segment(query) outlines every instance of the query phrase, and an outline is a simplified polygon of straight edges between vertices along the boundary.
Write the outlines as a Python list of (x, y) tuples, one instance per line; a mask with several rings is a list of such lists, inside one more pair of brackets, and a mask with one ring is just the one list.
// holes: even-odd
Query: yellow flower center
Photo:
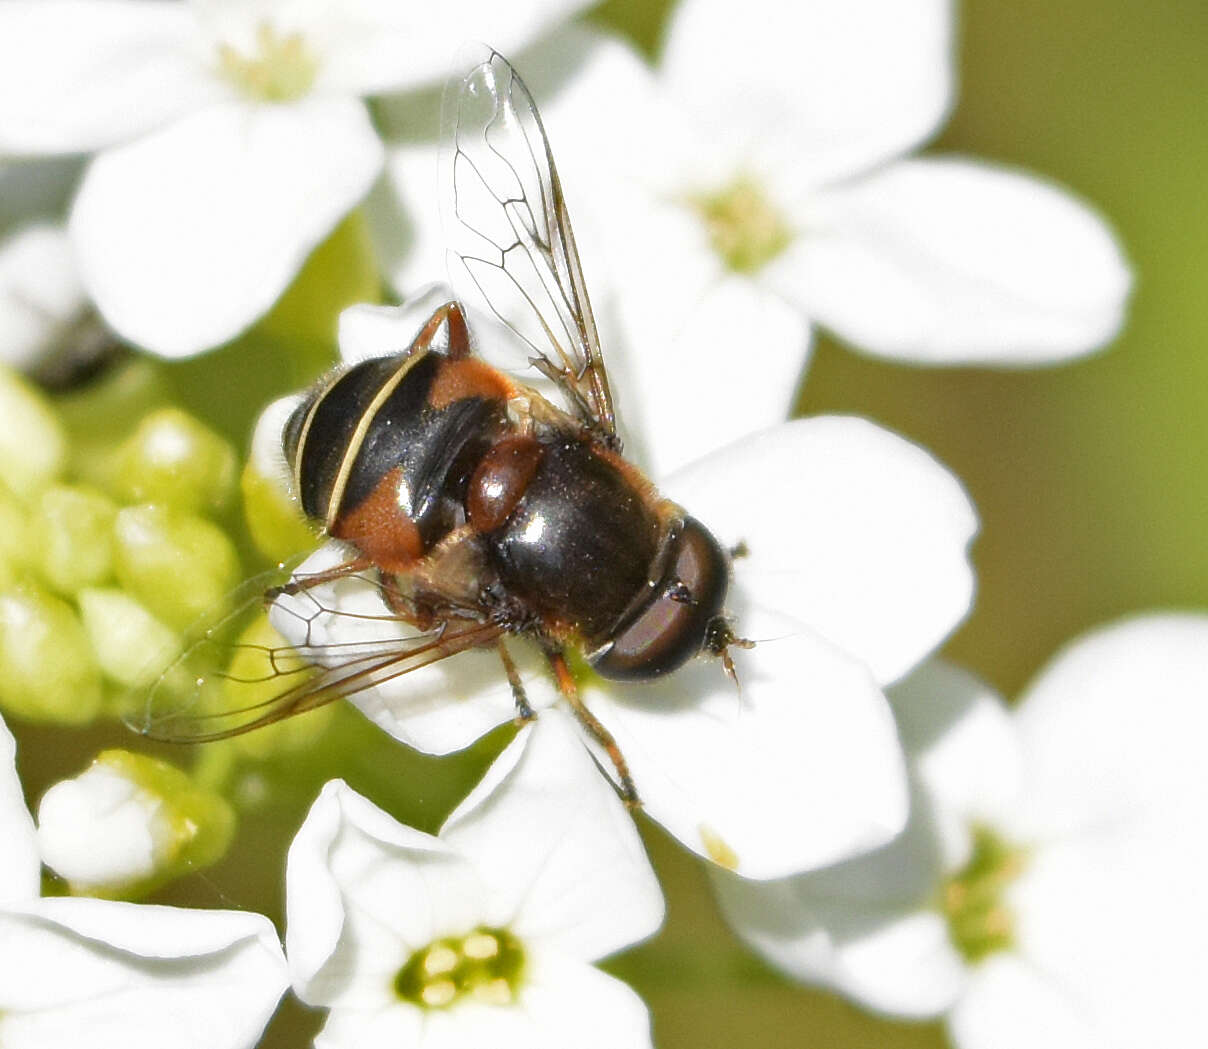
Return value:
[(1004, 891), (1023, 869), (1025, 857), (1021, 851), (1005, 843), (987, 828), (978, 827), (973, 830), (973, 851), (966, 866), (946, 881), (941, 892), (940, 907), (947, 920), (952, 941), (966, 960), (975, 963), (994, 953), (1008, 949), (1013, 945), (1014, 927), (1012, 915), (1003, 902)]
[(220, 72), (243, 93), (255, 99), (274, 102), (290, 101), (306, 95), (313, 85), (318, 67), (317, 60), (308, 48), (302, 34), (280, 35), (270, 23), (262, 23), (258, 28), (256, 38), (257, 53), (251, 56), (244, 55), (230, 44), (222, 43), (219, 47)]
[(756, 182), (747, 177), (739, 176), (727, 187), (714, 193), (694, 195), (689, 202), (705, 222), (713, 247), (731, 270), (746, 274), (755, 273), (787, 248), (793, 238), (793, 232)]
[(488, 1004), (509, 1005), (516, 1000), (522, 981), (525, 957), (521, 942), (506, 929), (480, 927), (463, 937), (452, 937), (435, 941), (411, 955), (396, 975), (394, 985), (397, 995), (405, 1001), (429, 1009), (444, 1008), (468, 997)]

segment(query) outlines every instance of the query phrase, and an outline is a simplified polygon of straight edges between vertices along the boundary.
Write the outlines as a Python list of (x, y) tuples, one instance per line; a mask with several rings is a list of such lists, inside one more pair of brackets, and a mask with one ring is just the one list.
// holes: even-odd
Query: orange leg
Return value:
[(641, 802), (626, 762), (613, 736), (585, 706), (578, 692), (578, 687), (562, 652), (558, 650), (546, 653), (555, 675), (559, 690), (584, 728), (600, 745), (608, 755), (617, 772), (622, 798), (627, 806), (632, 809), (641, 808)]
[(470, 356), (471, 346), (466, 319), (460, 303), (452, 301), (440, 307), (435, 311), (415, 338), (412, 347), (418, 349), (424, 348), (432, 341), (440, 327), (447, 323), (449, 331), (448, 356), (452, 361)]

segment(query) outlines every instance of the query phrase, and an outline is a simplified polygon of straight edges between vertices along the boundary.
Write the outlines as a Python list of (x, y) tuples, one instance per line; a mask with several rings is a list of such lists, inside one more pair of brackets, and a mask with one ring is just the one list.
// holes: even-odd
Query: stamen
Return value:
[(270, 23), (261, 23), (257, 31), (257, 53), (247, 57), (228, 43), (220, 44), (218, 50), (221, 73), (245, 94), (259, 100), (275, 102), (292, 101), (307, 94), (313, 86), (318, 68), (318, 62), (300, 33), (280, 35)]
[(524, 950), (519, 940), (506, 929), (479, 927), (463, 937), (449, 937), (434, 942), (412, 954), (394, 978), (395, 993), (404, 1000), (425, 1008), (437, 1009), (448, 1007), (467, 997), (489, 1004), (506, 1005), (515, 1001), (522, 982), (525, 960)]
[(1022, 871), (1026, 857), (1021, 851), (1008, 845), (987, 828), (979, 827), (973, 830), (973, 850), (967, 865), (947, 881), (941, 891), (940, 908), (948, 922), (951, 939), (962, 955), (971, 963), (1011, 947), (1014, 941), (1014, 920), (1003, 899), (1006, 888)]
[(756, 182), (745, 176), (739, 176), (728, 186), (714, 193), (694, 195), (689, 201), (704, 221), (714, 248), (730, 270), (745, 274), (755, 273), (785, 250), (793, 239), (793, 232)]

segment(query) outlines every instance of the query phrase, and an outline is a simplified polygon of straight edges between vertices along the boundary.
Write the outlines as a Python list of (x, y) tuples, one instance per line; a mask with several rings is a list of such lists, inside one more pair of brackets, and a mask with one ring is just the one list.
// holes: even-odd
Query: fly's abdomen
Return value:
[[(489, 555), (504, 587), (545, 619), (576, 632), (589, 643), (606, 635), (639, 593), (648, 588), (648, 575), (660, 543), (660, 523), (629, 476), (588, 444), (573, 440), (561, 440), (519, 449), (513, 457), (526, 480), (522, 496), (503, 522), (487, 534)], [(471, 482), (470, 507), (473, 524), (476, 488), (485, 486)]]
[(462, 521), (465, 480), (504, 422), (506, 390), (492, 383), (487, 371), (466, 380), (464, 363), (435, 352), (418, 352), (402, 357), (377, 358), (358, 363), (315, 392), (294, 412), (284, 433), (285, 454), (294, 471), (295, 488), (307, 515), (322, 522), (329, 534), (353, 542), (368, 557), (387, 571), (401, 571)]

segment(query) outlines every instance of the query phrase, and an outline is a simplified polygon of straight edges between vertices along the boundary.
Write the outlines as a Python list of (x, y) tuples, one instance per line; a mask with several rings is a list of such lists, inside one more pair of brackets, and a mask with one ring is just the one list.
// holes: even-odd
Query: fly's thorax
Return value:
[[(499, 470), (492, 475), (500, 481), (498, 501), (481, 499), (484, 508), (473, 514), (491, 524), (509, 509), (496, 527), (484, 531), (489, 557), (502, 586), (558, 632), (575, 635), (596, 646), (640, 591), (648, 585), (648, 574), (665, 530), (647, 482), (618, 456), (588, 441), (562, 435), (533, 440), (484, 457), (483, 464), (498, 462)], [(487, 485), (476, 486), (474, 478), (470, 486), (470, 498), (487, 495)]]
[(352, 542), (380, 566), (396, 571), (415, 560), (462, 521), (465, 485), (477, 462), (504, 428), (510, 384), (501, 374), (478, 361), (454, 360), (437, 351), (419, 350), (407, 354), (361, 361), (317, 387), (292, 415), (283, 434), (284, 449), (305, 514), (321, 522), (329, 533)]

